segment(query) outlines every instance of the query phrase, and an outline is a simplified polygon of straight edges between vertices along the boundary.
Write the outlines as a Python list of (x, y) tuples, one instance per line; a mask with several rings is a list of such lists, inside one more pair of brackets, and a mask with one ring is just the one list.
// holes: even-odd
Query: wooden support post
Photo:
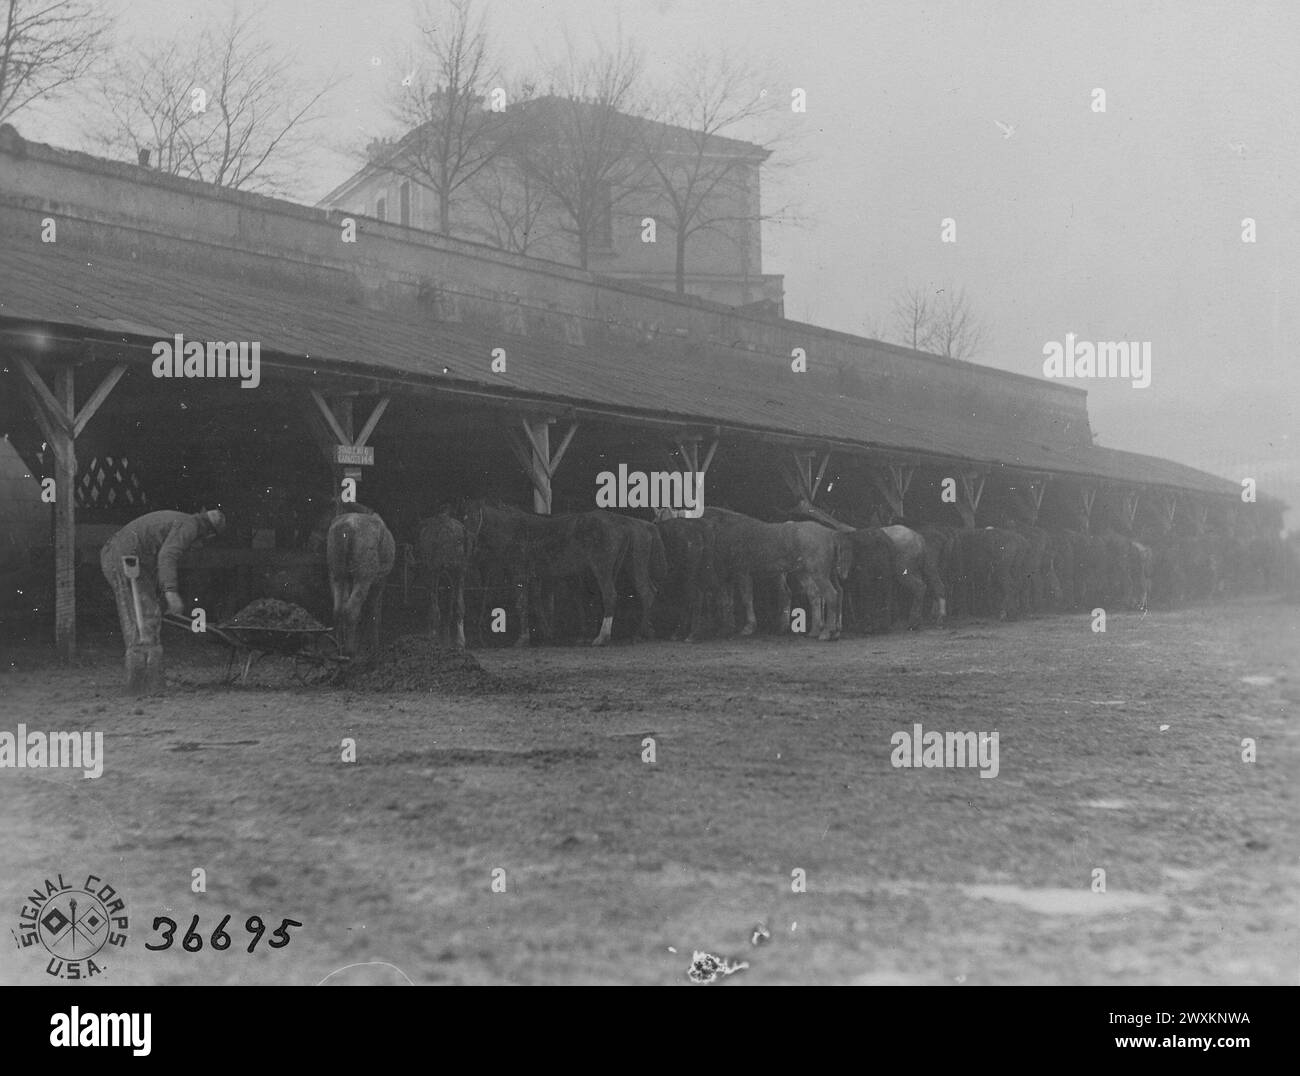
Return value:
[(869, 473), (874, 486), (886, 501), (893, 517), (903, 518), (905, 514), (904, 509), (905, 496), (913, 478), (915, 468), (909, 465), (897, 464), (887, 464), (872, 468)]
[(1122, 499), (1122, 508), (1124, 520), (1130, 533), (1132, 532), (1140, 499), (1140, 492), (1137, 488), (1124, 492)]
[(538, 514), (551, 515), (553, 501), (552, 480), (578, 428), (577, 422), (571, 423), (554, 454), (550, 451), (549, 426), (555, 419), (543, 417), (534, 419), (525, 418), (521, 420), (522, 438), (512, 430), (506, 430), (508, 444), (530, 479), (534, 492), (534, 511)]
[[(700, 454), (700, 445), (706, 435), (693, 432), (683, 432), (676, 437), (675, 446), (687, 470), (690, 474), (699, 476), (698, 485), (694, 485), (695, 495), (702, 510), (704, 502), (705, 477), (710, 467), (718, 446), (718, 437), (712, 435), (702, 460)], [(672, 454), (669, 452), (669, 467), (673, 466)]]
[(314, 406), (304, 409), (307, 423), (320, 447), (333, 477), (333, 499), (338, 501), (345, 467), (338, 462), (337, 446), (364, 448), (390, 403), (390, 396), (382, 396), (363, 425), (360, 434), (354, 436), (354, 394), (339, 396), (329, 401), (319, 390), (311, 389), (310, 394)]
[(781, 461), (779, 469), (781, 476), (791, 493), (802, 503), (811, 504), (813, 500), (812, 485), (812, 466), (815, 453), (810, 450), (793, 450), (789, 456)]
[(1178, 500), (1176, 492), (1168, 491), (1157, 495), (1156, 504), (1159, 511), (1159, 517), (1163, 527), (1164, 533), (1169, 534), (1172, 529), (1178, 506)]
[(1024, 491), (1024, 504), (1029, 516), (1029, 523), (1036, 526), (1042, 503), (1050, 476), (1046, 474), (1034, 474), (1026, 477), (1019, 488)]
[(56, 373), (56, 397), (62, 413), (68, 420), (67, 425), (54, 431), (57, 463), (54, 548), (55, 556), (55, 629), (56, 649), (62, 661), (70, 661), (76, 654), (76, 606), (75, 583), (76, 553), (76, 519), (75, 504), (77, 468), (73, 430), (75, 421), (75, 375), (72, 365), (62, 365)]
[(75, 373), (72, 364), (62, 364), (56, 369), (54, 392), (50, 391), (43, 378), (25, 357), (18, 356), (17, 365), (24, 378), (24, 388), (35, 418), (54, 457), (55, 498), (54, 505), (55, 636), (57, 652), (62, 660), (69, 661), (76, 655), (76, 505), (77, 462), (74, 442), (125, 373), (125, 364), (116, 365), (92, 392), (79, 412), (76, 408)]
[(689, 471), (696, 474), (706, 475), (714, 457), (718, 444), (718, 437), (713, 437), (710, 441), (703, 460), (701, 461), (699, 451), (700, 443), (705, 439), (703, 434), (683, 434), (677, 437), (675, 444)]
[(1079, 503), (1080, 517), (1084, 533), (1091, 534), (1091, 516), (1098, 488), (1094, 485), (1084, 483), (1079, 488), (1080, 499)]
[[(354, 431), (353, 420), (353, 401), (351, 397), (346, 396), (329, 400), (329, 408), (335, 418), (335, 426), (341, 434), (338, 444), (348, 445), (352, 444)], [(341, 497), (344, 479), (348, 477), (348, 466), (339, 462), (336, 453), (334, 465), (332, 469), (335, 500)], [(355, 478), (354, 503), (360, 502), (360, 477)], [(352, 467), (353, 475), (357, 474), (357, 469)]]
[(815, 501), (821, 487), (829, 462), (831, 453), (825, 453), (814, 475), (813, 465), (817, 455), (816, 450), (793, 450), (791, 457), (791, 462), (782, 464), (781, 474), (788, 487), (797, 499), (799, 510), (805, 514), (817, 516), (818, 512), (815, 506)]
[(973, 470), (958, 473), (958, 501), (956, 506), (963, 522), (963, 528), (974, 529), (976, 516), (986, 482), (987, 472)]
[(532, 421), (524, 420), (523, 429), (531, 445), (532, 451), (530, 461), (530, 479), (534, 487), (534, 513), (547, 515), (551, 514), (553, 502), (552, 475), (548, 465), (550, 458), (549, 435), (549, 424), (546, 419)]

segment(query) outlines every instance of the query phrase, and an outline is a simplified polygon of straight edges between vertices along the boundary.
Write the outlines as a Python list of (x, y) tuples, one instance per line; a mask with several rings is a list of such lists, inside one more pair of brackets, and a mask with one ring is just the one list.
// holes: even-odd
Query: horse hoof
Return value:
[(747, 625), (741, 630), (740, 635), (744, 637), (751, 636), (755, 633), (755, 626)]
[(608, 640), (599, 636), (591, 642), (591, 647), (599, 647), (607, 645)]

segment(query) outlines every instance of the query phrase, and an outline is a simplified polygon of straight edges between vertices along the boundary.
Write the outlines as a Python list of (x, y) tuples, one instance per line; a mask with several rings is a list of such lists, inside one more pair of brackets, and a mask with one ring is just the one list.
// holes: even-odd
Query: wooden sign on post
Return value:
[(374, 448), (370, 446), (357, 446), (338, 444), (336, 448), (336, 463), (342, 465), (363, 466), (374, 465)]

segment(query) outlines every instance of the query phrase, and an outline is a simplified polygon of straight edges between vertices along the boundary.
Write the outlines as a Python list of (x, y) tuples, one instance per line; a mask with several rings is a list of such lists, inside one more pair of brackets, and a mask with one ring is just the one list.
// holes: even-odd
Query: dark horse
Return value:
[[(625, 559), (643, 550), (651, 557), (656, 543), (639, 537), (640, 529), (612, 514), (598, 511), (551, 516), (534, 515), (516, 508), (479, 501), (468, 502), (464, 515), (468, 555), (473, 561), (497, 563), (505, 571), (509, 584), (515, 588), (520, 627), (515, 646), (529, 644), (529, 584), (534, 581), (551, 582), (575, 577), (594, 579), (602, 597), (602, 623), (592, 646), (602, 646), (610, 641), (618, 596), (616, 577)], [(649, 590), (641, 597), (645, 613), (654, 599), (650, 567), (635, 570), (640, 592), (643, 577)]]
[[(446, 512), (420, 522), (418, 541), (421, 566), (427, 578), (430, 590), (429, 633), (435, 637), (450, 639), (453, 623), (455, 646), (465, 649), (464, 622), (464, 580), (468, 562), (465, 527)], [(444, 620), (438, 594), (444, 581), (448, 584), (452, 617), (451, 624)]]

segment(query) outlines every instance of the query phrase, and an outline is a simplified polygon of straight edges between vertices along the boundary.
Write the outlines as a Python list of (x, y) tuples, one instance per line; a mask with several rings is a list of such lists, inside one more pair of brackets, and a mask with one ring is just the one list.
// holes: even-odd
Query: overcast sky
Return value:
[[(1296, 354), (1300, 276), (1300, 132), (1300, 4), (1195, 2), (981, 3), (837, 0), (493, 0), (487, 6), (494, 41), (507, 65), (522, 71), (561, 53), (565, 25), (578, 42), (621, 32), (644, 49), (654, 78), (662, 75), (687, 45), (722, 48), (760, 62), (776, 95), (806, 89), (807, 113), (785, 118), (800, 131), (803, 164), (783, 177), (779, 198), (793, 203), (807, 223), (765, 235), (765, 271), (785, 274), (787, 316), (851, 332), (887, 322), (890, 296), (906, 283), (964, 287), (991, 329), (979, 362), (1041, 377), (1044, 345), (1073, 331), (1081, 340), (1143, 340), (1152, 342), (1152, 385), (1090, 381), (1089, 408), (1101, 444), (1165, 456), (1238, 480), (1249, 475), (1293, 506), (1287, 522), (1300, 526), (1300, 359)], [(409, 24), (409, 0), (273, 0), (261, 8), (268, 34), (297, 52), (306, 78), (347, 77), (329, 103), (333, 145), (362, 141), (382, 129), (382, 84), (402, 79), (394, 50)], [(194, 0), (115, 0), (126, 41), (181, 29), (220, 5)], [(65, 105), (15, 122), (25, 136), (72, 146), (78, 141)], [(324, 149), (296, 195), (310, 204), (349, 174), (350, 161)], [(939, 242), (943, 217), (957, 220), (957, 243)], [(1257, 220), (1257, 243), (1240, 241), (1244, 217)], [(1105, 89), (1107, 112), (1091, 111), (1092, 90)]]

